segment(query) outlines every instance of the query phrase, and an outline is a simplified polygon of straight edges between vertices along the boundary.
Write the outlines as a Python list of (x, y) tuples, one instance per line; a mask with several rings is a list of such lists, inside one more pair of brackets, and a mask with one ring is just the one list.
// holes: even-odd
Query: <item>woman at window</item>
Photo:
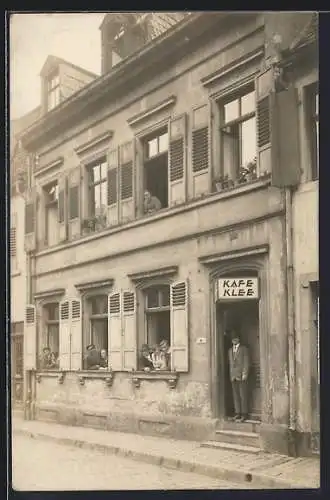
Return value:
[(147, 344), (143, 344), (141, 349), (140, 358), (140, 369), (147, 371), (153, 369), (153, 363), (151, 357), (151, 351), (148, 345)]
[(156, 345), (154, 351), (151, 356), (152, 361), (154, 369), (158, 371), (159, 370), (166, 370), (167, 368), (167, 363), (166, 356), (165, 352), (161, 350), (160, 345)]
[(101, 349), (100, 354), (100, 368), (102, 368), (104, 369), (108, 367), (108, 357), (106, 349)]

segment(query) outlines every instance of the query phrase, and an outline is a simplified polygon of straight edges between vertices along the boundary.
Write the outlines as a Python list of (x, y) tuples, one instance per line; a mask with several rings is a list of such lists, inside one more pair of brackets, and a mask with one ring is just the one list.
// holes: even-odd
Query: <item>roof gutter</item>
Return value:
[(22, 137), (22, 142), (25, 148), (32, 149), (34, 144), (42, 140), (51, 131), (60, 126), (62, 131), (65, 123), (69, 124), (93, 103), (101, 100), (104, 95), (122, 88), (156, 63), (161, 59), (166, 63), (166, 57), (177, 52), (181, 48), (216, 24), (226, 20), (231, 12), (216, 12), (206, 16), (203, 12), (194, 14), (190, 17), (178, 23), (161, 35), (146, 45), (139, 51), (128, 57), (108, 73), (95, 80), (68, 98), (55, 109), (48, 113), (26, 130)]

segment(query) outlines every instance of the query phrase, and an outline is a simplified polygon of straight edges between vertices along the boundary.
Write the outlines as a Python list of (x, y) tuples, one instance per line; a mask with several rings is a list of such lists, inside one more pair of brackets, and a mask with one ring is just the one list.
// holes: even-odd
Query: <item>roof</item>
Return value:
[(43, 76), (47, 76), (50, 72), (61, 64), (63, 64), (71, 67), (78, 70), (83, 73), (93, 78), (98, 78), (96, 77), (100, 76), (83, 68), (74, 64), (63, 59), (53, 55), (49, 55), (46, 60), (41, 70), (40, 75)]
[(289, 49), (293, 51), (298, 50), (306, 46), (316, 42), (318, 38), (318, 13), (313, 13), (311, 18), (305, 27), (300, 33), (298, 37), (293, 41)]
[(142, 12), (134, 13), (130, 12), (124, 13), (110, 13), (106, 14), (100, 26), (101, 31), (107, 24), (112, 23), (118, 26), (118, 29), (125, 28), (125, 26), (142, 25), (145, 27), (148, 34), (148, 41), (152, 40), (160, 35), (191, 14), (192, 13), (184, 11), (182, 12)]

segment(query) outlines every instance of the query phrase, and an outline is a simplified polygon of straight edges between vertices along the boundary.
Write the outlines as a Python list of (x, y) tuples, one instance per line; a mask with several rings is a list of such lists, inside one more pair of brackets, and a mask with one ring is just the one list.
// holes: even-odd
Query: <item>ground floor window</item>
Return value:
[(42, 313), (44, 321), (43, 322), (44, 327), (41, 338), (40, 368), (41, 369), (53, 369), (58, 368), (59, 348), (59, 304), (55, 302), (44, 305)]
[(85, 369), (91, 369), (108, 368), (108, 295), (100, 294), (88, 298), (86, 306), (88, 317), (89, 337), (88, 342), (85, 348), (86, 351), (85, 356)]
[(166, 370), (170, 369), (170, 341), (171, 337), (170, 314), (170, 288), (169, 285), (153, 286), (144, 291), (145, 307), (144, 311), (146, 328), (145, 335), (145, 342), (142, 351), (140, 361), (140, 369), (162, 370)]

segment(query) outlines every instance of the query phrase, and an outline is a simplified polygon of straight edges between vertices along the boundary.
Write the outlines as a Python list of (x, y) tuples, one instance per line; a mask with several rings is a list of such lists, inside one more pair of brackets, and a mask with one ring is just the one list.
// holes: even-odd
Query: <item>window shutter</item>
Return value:
[(80, 193), (81, 187), (80, 183), (81, 177), (81, 166), (72, 169), (68, 176), (68, 186), (69, 184), (68, 197), (69, 207), (68, 228), (69, 240), (74, 239), (80, 236), (81, 232), (80, 199)]
[(46, 244), (46, 198), (45, 193), (41, 185), (37, 185), (36, 190), (38, 202), (36, 209), (36, 222), (37, 232), (36, 230), (37, 246), (38, 250), (41, 250), (45, 248)]
[(193, 188), (193, 198), (199, 197), (211, 192), (211, 180), (210, 176), (211, 170), (211, 143), (211, 118), (210, 105), (209, 103), (196, 108), (192, 112), (192, 166)]
[(256, 113), (257, 135), (257, 162), (259, 175), (266, 173), (271, 173), (271, 138), (270, 115), (270, 97), (273, 87), (273, 71), (269, 68), (268, 70), (258, 75), (255, 82), (256, 98)]
[(10, 230), (10, 256), (13, 258), (15, 258), (17, 254), (16, 239), (16, 227), (11, 227)]
[(115, 148), (108, 153), (108, 161), (107, 184), (107, 200), (108, 210), (107, 214), (108, 218), (108, 225), (117, 225), (119, 221), (119, 199), (118, 193), (119, 181), (118, 170), (119, 162), (118, 153), (118, 148)]
[(295, 86), (291, 86), (287, 89), (280, 92), (272, 93), (271, 98), (271, 127), (272, 149), (271, 153), (272, 171), (272, 184), (278, 187), (295, 186), (299, 183), (301, 174), (300, 161), (299, 132), (298, 102), (297, 91)]
[(68, 232), (67, 233), (68, 227), (68, 200), (67, 183), (67, 179), (66, 175), (61, 175), (58, 180), (58, 213), (59, 235), (59, 241), (62, 242), (67, 240)]
[(135, 171), (135, 153), (134, 140), (123, 144), (119, 148), (120, 174), (119, 184), (120, 186), (120, 219), (123, 223), (134, 219), (135, 215), (135, 199), (134, 195), (135, 189), (134, 175)]
[(171, 206), (185, 202), (186, 198), (186, 114), (170, 119), (168, 128), (169, 132), (169, 138), (168, 173), (169, 185), (168, 189), (169, 197), (169, 206)]
[(70, 370), (70, 304), (69, 300), (60, 302), (60, 311), (59, 334), (59, 364), (61, 369), (66, 370)]
[(122, 296), (123, 298), (122, 302), (123, 306), (123, 370), (136, 370), (137, 366), (137, 350), (136, 327), (136, 297), (134, 292), (124, 291)]
[(80, 299), (73, 299), (71, 302), (71, 369), (76, 370), (81, 369), (82, 353), (82, 303)]
[(185, 280), (181, 282), (178, 282), (171, 285), (171, 294), (170, 298), (171, 312), (171, 369), (180, 372), (187, 372), (189, 367), (189, 355), (188, 348), (189, 344), (188, 331), (188, 284)]
[(36, 200), (37, 196), (36, 195), (36, 189), (35, 187), (26, 191), (25, 204), (25, 251), (28, 252), (34, 251), (36, 248)]
[(121, 294), (117, 292), (108, 295), (108, 346), (109, 352), (108, 354), (111, 366), (113, 371), (121, 371), (123, 367), (122, 344), (122, 333), (121, 310)]
[(33, 305), (27, 305), (25, 311), (24, 339), (24, 362), (25, 370), (30, 370), (36, 368), (36, 358), (37, 348), (36, 341), (37, 343), (36, 330), (36, 307)]

